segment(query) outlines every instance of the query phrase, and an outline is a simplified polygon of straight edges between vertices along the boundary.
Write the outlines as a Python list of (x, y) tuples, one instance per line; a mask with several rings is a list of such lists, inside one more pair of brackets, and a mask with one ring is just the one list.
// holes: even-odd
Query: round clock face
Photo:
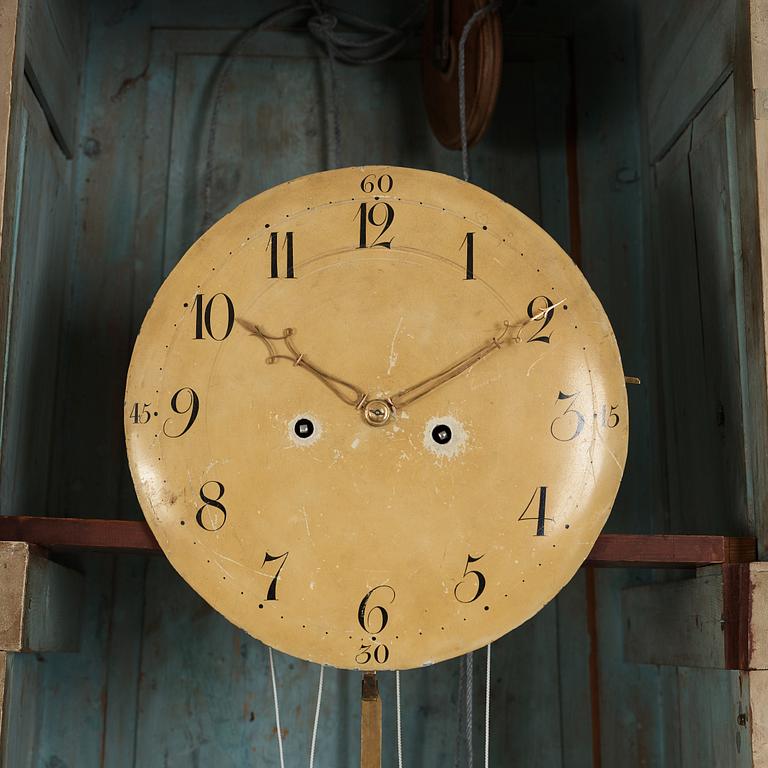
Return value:
[(547, 234), (518, 211), (479, 188), (440, 174), (396, 167), (363, 167), (315, 174), (278, 186), (242, 204), (205, 233), (187, 252), (160, 289), (140, 331), (128, 375), (125, 416), (129, 460), (138, 496), (147, 521), (172, 564), (190, 585), (228, 619), (265, 643), (298, 657), (345, 668), (402, 669), (437, 662), (482, 646), (524, 622), (556, 595), (586, 558), (613, 504), (626, 459), (628, 420), (625, 384), (615, 337), (600, 304), (571, 260)]

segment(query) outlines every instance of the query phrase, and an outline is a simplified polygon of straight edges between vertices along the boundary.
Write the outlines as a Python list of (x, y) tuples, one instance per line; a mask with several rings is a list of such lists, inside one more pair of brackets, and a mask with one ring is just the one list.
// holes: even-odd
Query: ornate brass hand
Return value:
[[(368, 398), (365, 392), (357, 386), (326, 372), (309, 362), (305, 355), (297, 350), (292, 340), (295, 331), (291, 328), (284, 329), (282, 335), (276, 336), (267, 334), (258, 326), (238, 318), (238, 323), (253, 335), (261, 339), (267, 347), (269, 354), (266, 360), (267, 364), (273, 364), (282, 359), (292, 362), (294, 366), (303, 368), (311, 373), (321, 381), (344, 402), (358, 409), (364, 406)], [(289, 354), (279, 354), (273, 342), (283, 341)]]
[[(390, 402), (396, 409), (404, 407), (427, 394), (443, 384), (456, 377), (495, 350), (500, 349), (512, 326), (508, 321), (504, 321), (504, 330), (498, 338), (492, 337), (486, 344), (472, 352), (454, 364), (412, 386), (398, 392), (390, 397)], [(516, 335), (511, 337), (515, 342), (521, 341), (520, 332)]]

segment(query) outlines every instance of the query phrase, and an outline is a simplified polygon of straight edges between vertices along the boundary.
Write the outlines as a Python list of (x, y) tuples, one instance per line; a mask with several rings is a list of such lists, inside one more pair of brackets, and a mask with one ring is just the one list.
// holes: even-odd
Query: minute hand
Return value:
[(502, 348), (502, 342), (510, 330), (511, 326), (509, 322), (505, 320), (503, 333), (497, 338), (493, 336), (486, 344), (472, 352), (457, 362), (434, 375), (396, 393), (388, 399), (395, 408), (401, 408), (413, 402), (454, 378), (494, 351)]

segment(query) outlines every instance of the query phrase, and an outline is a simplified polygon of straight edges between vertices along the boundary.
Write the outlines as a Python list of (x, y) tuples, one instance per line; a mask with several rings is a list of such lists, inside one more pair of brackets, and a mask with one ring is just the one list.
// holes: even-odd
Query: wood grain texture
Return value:
[(624, 590), (622, 594), (622, 612), (624, 623), (624, 653), (627, 660), (635, 663), (740, 670), (761, 669), (766, 660), (753, 655), (752, 639), (760, 636), (764, 622), (759, 619), (766, 611), (766, 605), (760, 602), (767, 589), (762, 564), (754, 563), (700, 569), (696, 577)]
[(51, 133), (46, 118), (29, 85), (25, 82), (21, 107), (24, 130), (20, 138), (18, 174), (18, 207), (9, 278), (9, 311), (12, 315), (9, 326), (9, 346), (6, 352), (4, 374), (8, 386), (0, 423), (3, 451), (0, 460), (0, 508), (7, 514), (19, 512), (42, 515), (46, 510), (51, 449), (51, 433), (55, 420), (56, 399), (55, 386), (63, 308), (71, 249), (71, 228), (72, 200), (71, 171)]
[(768, 82), (768, 4), (763, 0), (739, 3), (737, 19), (737, 54), (734, 71), (734, 82), (736, 125), (736, 145), (738, 157), (741, 213), (740, 220), (740, 234), (744, 281), (743, 303), (746, 344), (747, 373), (745, 395), (749, 417), (745, 422), (748, 469), (752, 479), (752, 499), (759, 550), (764, 559), (768, 537), (768, 468), (763, 458), (768, 448), (768, 368), (766, 361), (765, 287), (768, 283), (765, 228), (768, 215), (766, 204), (768, 197), (768, 124), (756, 107)]
[(74, 0), (32, 0), (29, 4), (25, 43), (25, 72), (42, 106), (51, 129), (65, 156), (71, 158), (75, 147), (79, 109), (78, 100), (71, 95), (79, 93), (85, 47), (85, 16), (82, 5)]
[(660, 159), (671, 146), (700, 108), (723, 81), (732, 67), (734, 58), (737, 0), (708, 0), (703, 3), (698, 0), (685, 0), (675, 3), (655, 1), (644, 3), (640, 17), (641, 72), (645, 101), (650, 158), (654, 161)]
[(75, 572), (48, 560), (44, 553), (33, 545), (19, 542), (1, 542), (0, 547), (0, 572), (3, 578), (0, 582), (0, 650), (11, 652), (74, 651), (79, 648), (79, 605), (82, 595), (81, 577)]

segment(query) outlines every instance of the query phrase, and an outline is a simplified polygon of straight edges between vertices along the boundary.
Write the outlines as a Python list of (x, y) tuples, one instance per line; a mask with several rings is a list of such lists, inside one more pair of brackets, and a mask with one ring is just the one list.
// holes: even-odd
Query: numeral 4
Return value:
[[(545, 536), (545, 521), (554, 521), (546, 516), (547, 490), (547, 486), (540, 486), (534, 491), (527, 505), (518, 519), (519, 521), (528, 520), (533, 520), (537, 521), (536, 536)], [(527, 511), (532, 507), (537, 496), (538, 496), (538, 510), (536, 516), (526, 516)]]

